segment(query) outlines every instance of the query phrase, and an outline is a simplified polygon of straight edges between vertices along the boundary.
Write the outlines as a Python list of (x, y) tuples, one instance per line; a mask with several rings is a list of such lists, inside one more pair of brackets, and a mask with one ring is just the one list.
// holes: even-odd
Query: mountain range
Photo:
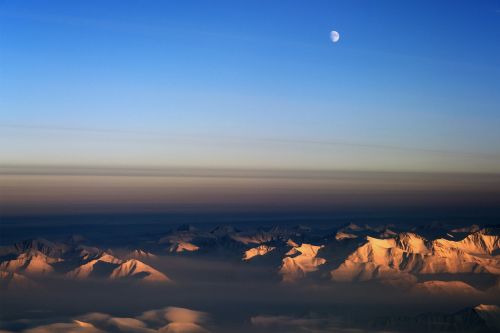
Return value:
[[(284, 284), (307, 283), (314, 281), (329, 281), (333, 283), (374, 282), (392, 286), (415, 293), (465, 295), (479, 295), (483, 293), (495, 293), (500, 291), (500, 229), (496, 226), (445, 227), (425, 228), (421, 227), (403, 228), (391, 225), (371, 226), (350, 223), (335, 229), (318, 229), (302, 226), (287, 228), (279, 226), (241, 230), (231, 226), (224, 226), (206, 230), (187, 225), (172, 229), (162, 235), (154, 235), (136, 244), (128, 244), (126, 253), (89, 244), (86, 238), (74, 235), (63, 241), (56, 242), (40, 238), (24, 240), (14, 244), (0, 247), (0, 269), (3, 286), (27, 285), (23, 281), (35, 280), (41, 276), (54, 276), (70, 279), (101, 279), (167, 283), (172, 282), (168, 271), (161, 271), (155, 268), (155, 260), (167, 256), (194, 256), (202, 258), (223, 258), (239, 265), (262, 265)], [(489, 285), (475, 286), (463, 276), (472, 277), (477, 276), (488, 277)]]

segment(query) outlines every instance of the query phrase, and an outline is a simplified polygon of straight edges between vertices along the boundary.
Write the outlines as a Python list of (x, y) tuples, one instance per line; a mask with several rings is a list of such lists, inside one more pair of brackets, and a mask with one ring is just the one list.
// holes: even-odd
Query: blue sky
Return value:
[[(436, 171), (500, 171), (500, 1), (140, 1), (8, 1), (0, 1), (0, 114), (2, 162), (26, 164), (119, 164), (257, 167), (417, 170)], [(340, 32), (340, 42), (333, 44), (328, 37), (332, 29)]]

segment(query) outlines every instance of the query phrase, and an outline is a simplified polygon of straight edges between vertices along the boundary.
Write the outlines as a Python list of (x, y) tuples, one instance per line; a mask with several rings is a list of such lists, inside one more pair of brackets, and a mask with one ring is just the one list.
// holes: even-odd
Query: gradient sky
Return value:
[[(2, 0), (0, 6), (0, 164), (185, 166), (208, 167), (422, 171), (500, 172), (500, 1), (124, 1), (25, 1)], [(340, 41), (334, 45), (329, 39), (330, 30), (340, 31)]]

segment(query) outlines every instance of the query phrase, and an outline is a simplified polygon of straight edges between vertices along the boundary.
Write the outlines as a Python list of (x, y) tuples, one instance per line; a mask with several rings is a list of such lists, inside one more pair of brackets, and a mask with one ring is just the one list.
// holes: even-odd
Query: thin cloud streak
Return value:
[(249, 143), (299, 144), (329, 146), (338, 146), (362, 148), (369, 149), (386, 150), (408, 152), (416, 152), (436, 154), (441, 154), (490, 159), (500, 159), (500, 154), (491, 154), (466, 151), (460, 151), (439, 149), (435, 149), (424, 147), (415, 147), (365, 143), (363, 142), (354, 142), (339, 140), (312, 140), (270, 137), (254, 137), (236, 136), (214, 135), (175, 134), (171, 135), (155, 131), (128, 130), (103, 128), (71, 127), (43, 126), (19, 125), (15, 124), (2, 124), (0, 128), (11, 129), (25, 129), (57, 131), (69, 131), (93, 133), (114, 133), (131, 134), (153, 136), (163, 139), (198, 139), (204, 141), (208, 139), (226, 141), (230, 140)]

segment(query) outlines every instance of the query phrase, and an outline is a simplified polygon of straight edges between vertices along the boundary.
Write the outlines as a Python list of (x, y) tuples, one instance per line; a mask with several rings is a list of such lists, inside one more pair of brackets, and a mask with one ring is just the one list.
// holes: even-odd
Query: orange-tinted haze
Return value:
[(38, 168), (1, 168), (0, 181), (0, 200), (2, 215), (53, 213), (174, 211), (191, 210), (215, 211), (236, 210), (248, 211), (277, 209), (292, 211), (297, 210), (369, 207), (434, 207), (438, 206), (457, 207), (471, 206), (496, 207), (500, 206), (500, 176), (492, 174), (453, 174), (332, 171), (207, 169), (155, 169), (42, 167)]

